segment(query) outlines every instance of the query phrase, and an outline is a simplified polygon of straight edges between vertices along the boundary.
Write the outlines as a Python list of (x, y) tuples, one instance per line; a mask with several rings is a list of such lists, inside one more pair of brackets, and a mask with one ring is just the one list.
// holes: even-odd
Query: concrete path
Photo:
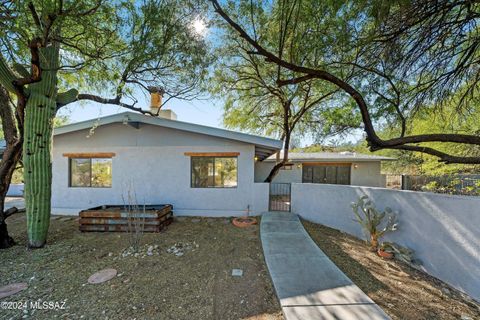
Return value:
[(303, 227), (297, 215), (283, 212), (269, 212), (262, 215), (260, 230), (262, 244), (267, 265), (286, 320), (353, 319), (367, 319), (391, 319), (333, 263), (314, 242)]

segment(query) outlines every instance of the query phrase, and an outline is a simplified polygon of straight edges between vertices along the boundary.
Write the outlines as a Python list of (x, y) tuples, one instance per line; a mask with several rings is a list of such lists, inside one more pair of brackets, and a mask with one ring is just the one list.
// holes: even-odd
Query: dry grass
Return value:
[(453, 319), (459, 319), (463, 316), (467, 316), (472, 319), (480, 319), (480, 306), (439, 280), (398, 261), (392, 260), (383, 260), (374, 253), (368, 251), (368, 246), (363, 241), (334, 229), (321, 225), (303, 221), (304, 226), (312, 238), (317, 244), (344, 273), (394, 319), (430, 319), (434, 320)]
[[(149, 245), (158, 245), (152, 256), (122, 257), (122, 252), (128, 245), (128, 235), (124, 233), (80, 233), (75, 218), (52, 218), (47, 248), (30, 251), (23, 245), (26, 241), (24, 216), (10, 218), (9, 228), (14, 238), (21, 244), (7, 250), (0, 251), (0, 286), (15, 282), (29, 282), (29, 289), (1, 301), (66, 301), (67, 310), (28, 310), (28, 314), (18, 310), (0, 311), (0, 319), (18, 319), (25, 315), (29, 318), (42, 319), (103, 319), (223, 319), (277, 320), (283, 319), (265, 264), (260, 242), (258, 226), (242, 229), (235, 228), (227, 219), (182, 219), (173, 223), (165, 232), (154, 234), (145, 234), (142, 239), (144, 248)], [(86, 285), (89, 275), (104, 268), (116, 268), (121, 276), (99, 285)], [(167, 249), (179, 242), (192, 246), (181, 256), (167, 253)], [(232, 268), (242, 268), (245, 274), (240, 278), (231, 277)]]

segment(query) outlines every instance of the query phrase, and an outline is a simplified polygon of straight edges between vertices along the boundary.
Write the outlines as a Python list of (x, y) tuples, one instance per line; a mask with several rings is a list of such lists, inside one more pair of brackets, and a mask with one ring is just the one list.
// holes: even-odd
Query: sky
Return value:
[[(171, 100), (161, 109), (172, 109), (177, 115), (177, 120), (195, 123), (208, 126), (223, 128), (222, 121), (223, 106), (221, 101), (212, 99), (206, 100), (197, 100), (191, 101)], [(118, 106), (110, 105), (105, 105), (89, 101), (87, 101), (73, 103), (60, 110), (58, 114), (61, 116), (67, 115), (70, 123), (92, 119), (96, 119), (103, 116), (124, 112), (129, 110)], [(149, 97), (145, 97), (140, 91), (137, 96), (139, 102), (137, 106), (142, 108), (148, 110), (150, 105)]]
[[(223, 108), (223, 102), (220, 96), (217, 98), (211, 97), (207, 99), (197, 99), (192, 101), (188, 101), (175, 99), (168, 101), (162, 109), (172, 109), (177, 115), (177, 120), (187, 122), (219, 128), (224, 128), (222, 120)], [(83, 101), (71, 104), (61, 109), (58, 114), (60, 116), (67, 116), (70, 123), (94, 119), (105, 116), (128, 111), (130, 110), (118, 106), (101, 104), (91, 101)], [(212, 41), (214, 37), (215, 39), (213, 30), (208, 30), (203, 22), (199, 21), (194, 21), (192, 25), (196, 33)], [(148, 110), (150, 105), (150, 96), (140, 90), (136, 90), (135, 94), (136, 98), (139, 102), (136, 106)], [(343, 142), (354, 142), (361, 138), (361, 134), (354, 133), (342, 138)], [(301, 146), (308, 146), (315, 142), (309, 137), (304, 137), (301, 142)], [(332, 143), (334, 140), (338, 142), (338, 137), (336, 138), (328, 139), (322, 143), (327, 145)]]

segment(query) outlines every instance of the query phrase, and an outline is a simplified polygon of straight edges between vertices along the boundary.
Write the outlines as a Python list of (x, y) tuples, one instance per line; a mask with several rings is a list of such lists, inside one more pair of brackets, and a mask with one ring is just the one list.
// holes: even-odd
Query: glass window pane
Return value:
[(70, 159), (70, 185), (73, 187), (90, 187), (91, 180), (90, 171), (90, 164), (91, 159)]
[(338, 184), (349, 185), (350, 183), (350, 167), (348, 166), (342, 166), (337, 168), (337, 182)]
[(303, 165), (303, 169), (302, 182), (305, 183), (311, 183), (313, 178), (313, 167), (309, 166)]
[(337, 167), (333, 166), (327, 166), (326, 169), (326, 176), (325, 183), (330, 184), (336, 184), (337, 182), (336, 175), (337, 177)]
[(95, 158), (91, 160), (92, 171), (91, 169), (92, 174), (92, 178), (91, 183), (92, 187), (112, 187), (112, 159), (108, 158)]
[(214, 187), (214, 158), (210, 157), (191, 157), (191, 186), (197, 188), (201, 188)]
[(323, 166), (314, 166), (313, 169), (313, 183), (327, 183), (326, 180), (326, 172), (324, 171), (327, 169)]
[(237, 158), (215, 158), (215, 187), (237, 187)]

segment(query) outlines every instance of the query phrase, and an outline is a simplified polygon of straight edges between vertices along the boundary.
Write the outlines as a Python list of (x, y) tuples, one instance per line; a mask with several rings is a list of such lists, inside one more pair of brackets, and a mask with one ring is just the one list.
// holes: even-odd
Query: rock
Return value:
[(461, 316), (461, 320), (472, 320), (472, 318), (466, 315), (462, 314)]
[(202, 220), (198, 218), (195, 218), (191, 219), (192, 224), (193, 223), (197, 223), (201, 221)]
[(243, 270), (241, 269), (232, 269), (232, 276), (238, 277), (242, 277), (243, 275)]
[(451, 292), (448, 288), (444, 287), (442, 287), (442, 289), (441, 289), (443, 294), (448, 295), (446, 296), (451, 296)]
[(115, 269), (104, 269), (100, 271), (95, 273), (89, 277), (88, 282), (88, 283), (93, 284), (97, 284), (105, 282), (110, 280), (116, 276), (117, 274), (117, 270)]
[(0, 287), (0, 299), (10, 296), (19, 292), (29, 287), (27, 283), (15, 283), (6, 286)]

